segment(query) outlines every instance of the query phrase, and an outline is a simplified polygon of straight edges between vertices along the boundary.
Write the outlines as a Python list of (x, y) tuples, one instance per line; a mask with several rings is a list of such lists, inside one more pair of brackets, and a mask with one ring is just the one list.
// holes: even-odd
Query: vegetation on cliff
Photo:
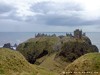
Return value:
[[(82, 55), (86, 54), (87, 53), (94, 52), (98, 52), (98, 48), (94, 45), (92, 45), (91, 40), (87, 37), (85, 36), (80, 39), (74, 38), (75, 37), (63, 36), (62, 38), (55, 36), (44, 36), (40, 37), (32, 38), (25, 42), (20, 44), (19, 45), (17, 48), (18, 51), (21, 52), (30, 63), (35, 63), (37, 59), (38, 59), (44, 56), (48, 55), (48, 56), (53, 53), (56, 52), (58, 52), (55, 58), (56, 60), (56, 58), (60, 58), (64, 61), (71, 62), (73, 61)], [(39, 62), (37, 62), (37, 64), (42, 64)]]
[(39, 38), (30, 39), (26, 42), (20, 44), (17, 48), (18, 51), (21, 52), (30, 63), (34, 63), (36, 60), (37, 59), (42, 57), (46, 55), (49, 55), (54, 52), (54, 51), (59, 49), (58, 46), (60, 43), (59, 42), (59, 38), (57, 37), (37, 37)]
[(94, 45), (89, 44), (85, 42), (81, 42), (75, 41), (73, 42), (67, 42), (63, 44), (61, 50), (57, 55), (56, 57), (59, 57), (63, 60), (69, 62), (70, 61), (71, 62), (78, 58), (79, 57), (87, 53), (96, 52), (98, 52), (98, 48)]

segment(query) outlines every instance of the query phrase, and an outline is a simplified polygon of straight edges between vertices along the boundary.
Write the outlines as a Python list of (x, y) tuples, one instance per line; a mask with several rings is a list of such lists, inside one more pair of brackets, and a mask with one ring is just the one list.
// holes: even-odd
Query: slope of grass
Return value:
[[(60, 74), (65, 69), (65, 66), (67, 66), (69, 63), (66, 62), (63, 62), (64, 61), (58, 60), (57, 59), (55, 60), (56, 53), (54, 53), (48, 56), (46, 56), (37, 60), (38, 62), (41, 62), (41, 64), (39, 66), (43, 67), (49, 70), (49, 71), (56, 72)], [(41, 61), (42, 61), (42, 62)]]
[(58, 75), (58, 74), (51, 72), (50, 73), (47, 69), (46, 71), (45, 69), (31, 64), (27, 62), (25, 58), (24, 59), (23, 55), (20, 55), (22, 54), (16, 51), (13, 51), (9, 49), (5, 48), (0, 48), (0, 75)]
[[(66, 74), (66, 75), (100, 75), (100, 53), (89, 53), (82, 56), (74, 61), (73, 63), (70, 64), (66, 67), (66, 72), (73, 72), (71, 74)], [(75, 72), (78, 72), (78, 73), (75, 73)], [(79, 72), (81, 72), (80, 74)], [(83, 72), (83, 73), (82, 72)], [(90, 72), (90, 73), (89, 73)]]
[(4, 48), (0, 48), (0, 74), (11, 75), (23, 74), (21, 75), (26, 74), (26, 75), (29, 74), (31, 75), (34, 74), (32, 75), (36, 74), (36, 71), (34, 67), (32, 65), (31, 67), (31, 63), (30, 65), (21, 54), (22, 53), (16, 52), (18, 51), (13, 51), (9, 49)]

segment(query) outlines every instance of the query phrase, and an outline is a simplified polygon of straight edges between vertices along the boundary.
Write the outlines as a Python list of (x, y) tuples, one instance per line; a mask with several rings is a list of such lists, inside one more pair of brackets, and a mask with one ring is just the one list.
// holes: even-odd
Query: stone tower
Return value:
[(74, 37), (78, 39), (81, 39), (82, 37), (82, 30), (76, 29), (74, 32)]

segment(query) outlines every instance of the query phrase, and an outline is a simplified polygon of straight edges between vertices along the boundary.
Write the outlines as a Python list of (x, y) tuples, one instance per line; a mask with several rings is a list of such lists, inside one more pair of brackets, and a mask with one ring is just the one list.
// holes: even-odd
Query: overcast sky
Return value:
[(77, 28), (81, 29), (86, 32), (100, 32), (100, 0), (0, 0), (0, 32), (68, 32), (66, 31), (71, 32), (75, 29)]

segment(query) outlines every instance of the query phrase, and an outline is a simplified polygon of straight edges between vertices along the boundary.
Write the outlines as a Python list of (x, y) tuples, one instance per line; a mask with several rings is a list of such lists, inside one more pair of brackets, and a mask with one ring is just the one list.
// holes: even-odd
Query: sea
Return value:
[[(11, 43), (11, 45), (14, 45), (16, 42), (17, 45), (21, 43), (26, 41), (31, 38), (34, 38), (36, 34), (41, 33), (48, 34), (49, 35), (56, 34), (57, 36), (62, 35), (67, 35), (65, 34), (70, 32), (0, 32), (0, 47), (4, 47), (2, 46), (6, 43)], [(100, 53), (100, 32), (87, 32), (86, 35), (87, 36), (89, 37), (93, 45), (96, 45), (98, 48)], [(72, 31), (71, 33), (73, 34)]]

